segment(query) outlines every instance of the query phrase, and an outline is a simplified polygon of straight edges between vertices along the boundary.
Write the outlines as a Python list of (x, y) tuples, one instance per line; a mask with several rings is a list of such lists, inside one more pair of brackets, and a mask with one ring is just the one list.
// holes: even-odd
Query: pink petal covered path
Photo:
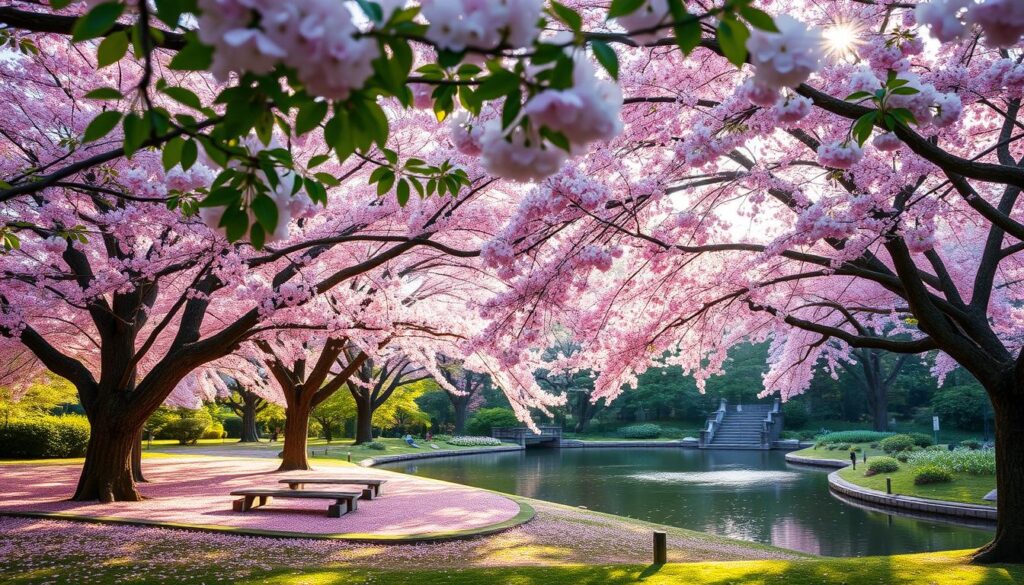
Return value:
[[(143, 468), (149, 483), (140, 484), (140, 491), (147, 499), (141, 502), (98, 503), (69, 501), (80, 469), (79, 465), (8, 465), (0, 468), (0, 513), (51, 513), (84, 517), (226, 529), (252, 533), (293, 533), (297, 536), (332, 536), (365, 539), (421, 538), (475, 531), (488, 532), (516, 518), (521, 510), (519, 503), (498, 494), (466, 486), (342, 464), (318, 464), (316, 471), (274, 473), (278, 461), (268, 459), (201, 457), (146, 458)], [(337, 518), (326, 517), (327, 500), (276, 499), (267, 506), (245, 513), (232, 511), (232, 490), (249, 487), (285, 488), (277, 481), (285, 476), (334, 477), (362, 477), (387, 479), (381, 498), (370, 501), (361, 500), (357, 512)]]

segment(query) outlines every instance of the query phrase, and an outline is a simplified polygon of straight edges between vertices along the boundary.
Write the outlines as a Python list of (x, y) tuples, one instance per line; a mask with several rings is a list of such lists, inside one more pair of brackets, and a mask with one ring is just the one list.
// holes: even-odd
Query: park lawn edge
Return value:
[[(885, 494), (885, 478), (893, 478), (893, 495), (907, 496), (940, 502), (959, 504), (967, 504), (995, 508), (994, 503), (983, 500), (983, 496), (996, 487), (996, 476), (978, 476), (962, 473), (953, 473), (954, 480), (948, 483), (932, 484), (917, 486), (913, 484), (913, 468), (902, 463), (900, 469), (895, 472), (865, 476), (863, 468), (854, 469), (848, 466), (837, 471), (839, 477), (848, 482), (862, 488)], [(991, 480), (991, 484), (975, 491), (969, 486), (971, 497), (966, 497), (955, 494), (935, 494), (934, 491), (943, 491), (942, 488), (959, 488), (965, 483), (974, 484), (980, 478)]]

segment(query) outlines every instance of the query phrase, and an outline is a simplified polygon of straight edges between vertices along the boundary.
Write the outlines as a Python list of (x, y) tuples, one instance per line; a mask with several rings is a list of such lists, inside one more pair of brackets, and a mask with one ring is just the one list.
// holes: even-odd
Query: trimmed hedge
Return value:
[(650, 423), (645, 423), (641, 424), (636, 424), (623, 427), (618, 431), (621, 437), (629, 439), (651, 439), (660, 437), (662, 433), (662, 428), (658, 425)]
[(816, 437), (816, 441), (823, 444), (834, 443), (870, 443), (880, 441), (894, 434), (889, 432), (882, 432), (863, 430), (851, 430), (826, 433)]
[(875, 475), (881, 473), (892, 473), (898, 471), (900, 466), (898, 461), (891, 457), (883, 456), (880, 456), (869, 459), (867, 469), (866, 475)]
[(935, 445), (934, 444), (934, 440), (932, 436), (924, 433), (910, 433), (909, 435), (913, 440), (915, 445), (923, 448)]
[(5, 426), (0, 426), (0, 458), (63, 458), (84, 456), (89, 438), (90, 430), (87, 418), (79, 415), (43, 416), (14, 420)]
[(880, 446), (885, 453), (890, 454), (900, 453), (913, 450), (917, 446), (914, 437), (907, 435), (894, 435), (884, 439), (880, 442)]
[(937, 465), (924, 465), (916, 470), (914, 476), (914, 485), (920, 485), (942, 483), (947, 483), (953, 481), (953, 476), (950, 471)]
[(209, 421), (201, 418), (179, 418), (166, 423), (161, 429), (160, 433), (178, 441), (180, 445), (195, 444), (202, 437), (210, 425)]

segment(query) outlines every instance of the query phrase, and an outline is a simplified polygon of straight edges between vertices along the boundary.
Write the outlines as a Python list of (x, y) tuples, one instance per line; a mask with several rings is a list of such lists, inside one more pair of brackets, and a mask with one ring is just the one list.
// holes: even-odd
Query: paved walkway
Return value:
[(257, 533), (270, 531), (310, 535), (346, 535), (350, 537), (392, 538), (444, 534), (460, 531), (483, 530), (516, 517), (520, 512), (519, 504), (506, 497), (484, 490), (400, 474), (336, 463), (314, 462), (318, 471), (290, 472), (288, 476), (332, 477), (340, 476), (379, 477), (388, 481), (383, 488), (384, 497), (371, 501), (360, 501), (358, 512), (333, 519), (326, 517), (327, 500), (276, 499), (266, 507), (245, 513), (233, 512), (231, 491), (245, 487), (283, 487), (277, 481), (285, 475), (273, 473), (279, 461), (261, 458), (183, 457), (145, 459), (144, 470), (149, 483), (140, 484), (140, 491), (147, 499), (141, 502), (89, 503), (67, 501), (73, 491), (80, 469), (78, 465), (12, 465), (0, 467), (0, 512), (38, 512), (123, 520), (224, 528)]

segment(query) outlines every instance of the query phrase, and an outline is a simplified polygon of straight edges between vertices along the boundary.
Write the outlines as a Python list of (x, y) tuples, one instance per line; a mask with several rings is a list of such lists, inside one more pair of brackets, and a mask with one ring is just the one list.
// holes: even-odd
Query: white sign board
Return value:
[(933, 431), (939, 431), (940, 429), (939, 417), (937, 416), (933, 416)]

